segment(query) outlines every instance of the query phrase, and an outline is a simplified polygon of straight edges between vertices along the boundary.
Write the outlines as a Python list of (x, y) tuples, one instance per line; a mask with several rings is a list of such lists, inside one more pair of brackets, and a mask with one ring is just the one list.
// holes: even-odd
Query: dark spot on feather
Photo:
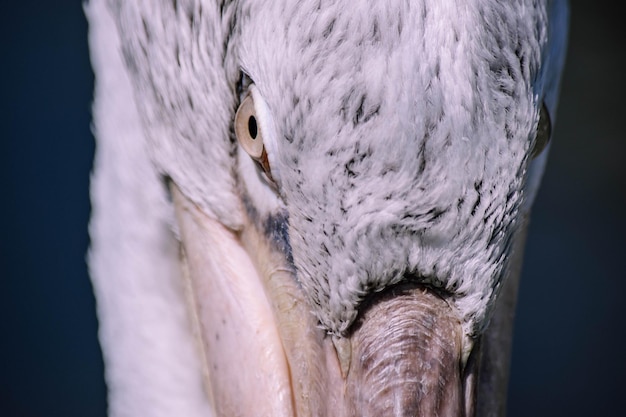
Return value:
[(512, 188), (510, 188), (508, 194), (507, 192), (506, 201), (507, 207), (511, 203), (513, 199), (516, 194), (515, 190)]
[(336, 48), (344, 43), (345, 43), (346, 39), (345, 35), (343, 35), (338, 38), (337, 39), (335, 46)]
[[(418, 159), (419, 163), (418, 168), (418, 174), (422, 174), (425, 170), (426, 166), (425, 149), (425, 144), (426, 140), (420, 145), (420, 149), (418, 155)], [(420, 187), (420, 191), (424, 191), (423, 187)]]
[(152, 35), (147, 22), (146, 22), (145, 18), (142, 17), (141, 22), (142, 20), (142, 25), (146, 40), (149, 44), (151, 41)]
[(448, 209), (445, 209), (433, 208), (426, 213), (430, 218), (431, 221), (436, 221), (440, 219), (440, 217), (448, 211)]
[(173, 200), (171, 192), (170, 185), (172, 180), (170, 176), (166, 175), (162, 175), (161, 178), (161, 183), (163, 187), (166, 197), (167, 201), (171, 203)]
[(363, 123), (364, 123), (368, 122), (371, 118), (379, 114), (380, 109), (381, 105), (380, 104), (375, 107), (369, 112), (365, 115), (363, 119)]
[(237, 20), (237, 15), (238, 14), (234, 13), (229, 20), (229, 28), (226, 32), (222, 45), (222, 62), (225, 63), (227, 55), (228, 47), (231, 41), (231, 39), (235, 34), (235, 27)]
[(220, 1), (219, 5), (220, 15), (223, 17), (226, 11), (226, 7), (225, 7), (227, 2), (224, 0), (222, 1)]
[(362, 95), (357, 109), (355, 115), (353, 119), (353, 123), (355, 126), (359, 124), (361, 119), (363, 115), (363, 107), (366, 97), (366, 95)]
[(180, 53), (180, 48), (178, 44), (178, 42), (175, 47), (175, 51), (174, 52), (177, 65), (180, 69), (181, 66)]
[(397, 30), (399, 37), (402, 33), (403, 29), (403, 21), (402, 16), (399, 11), (398, 18)]
[(343, 216), (344, 215), (346, 214), (348, 210), (346, 209), (344, 205), (344, 201), (342, 200), (340, 200), (340, 210)]
[(474, 188), (476, 191), (478, 195), (476, 200), (472, 208), (471, 212), (471, 216), (474, 216), (479, 205), (480, 205), (481, 199), (482, 181), (478, 181), (474, 183)]
[(389, 174), (389, 173), (396, 172), (397, 170), (397, 168), (391, 165), (385, 165), (382, 170), (380, 174), (381, 176), (385, 176)]
[(381, 40), (381, 36), (379, 28), (378, 20), (376, 19), (375, 18), (373, 22), (372, 33), (372, 39), (373, 43), (379, 43)]
[(189, 23), (189, 27), (193, 28), (195, 25), (195, 16), (193, 12), (193, 9), (189, 8), (187, 12), (187, 18)]
[(329, 23), (327, 27), (325, 29), (322, 34), (323, 38), (327, 39), (329, 37), (333, 30), (336, 20), (337, 19), (332, 19)]
[(357, 176), (356, 172), (352, 169), (354, 166), (355, 162), (355, 158), (351, 158), (345, 165), (345, 170), (349, 178), (354, 178)]
[(483, 224), (485, 224), (486, 225), (495, 212), (495, 208), (493, 204), (493, 202), (490, 202), (486, 208), (485, 210), (485, 214), (483, 216)]

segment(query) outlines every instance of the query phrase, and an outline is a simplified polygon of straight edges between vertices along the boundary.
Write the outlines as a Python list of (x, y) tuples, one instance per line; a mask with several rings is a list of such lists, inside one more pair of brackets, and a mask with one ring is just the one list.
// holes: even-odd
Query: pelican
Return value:
[(93, 118), (97, 146), (91, 187), (92, 203), (90, 272), (96, 297), (110, 416), (492, 416), (504, 414), (513, 317), (526, 226), (548, 153), (566, 44), (568, 7), (566, 1), (553, 0), (275, 1), (227, 0), (119, 1), (91, 0), (86, 7), (91, 57), (96, 79)]

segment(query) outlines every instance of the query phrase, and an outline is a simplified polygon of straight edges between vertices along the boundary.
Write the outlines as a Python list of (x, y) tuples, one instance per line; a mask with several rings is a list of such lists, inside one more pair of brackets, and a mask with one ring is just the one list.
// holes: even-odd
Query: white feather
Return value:
[(148, 147), (137, 110), (131, 84), (121, 58), (119, 41), (114, 22), (103, 0), (92, 0), (85, 9), (90, 25), (89, 39), (96, 84), (93, 112), (97, 149), (91, 186), (93, 212), (90, 227), (92, 242), (89, 257), (90, 272), (97, 301), (100, 340), (106, 365), (106, 380), (109, 393), (109, 416), (168, 416), (205, 417), (212, 415), (204, 390), (200, 362), (192, 333), (178, 261), (178, 243), (171, 230), (172, 212), (166, 200), (165, 190), (155, 169), (148, 156)]

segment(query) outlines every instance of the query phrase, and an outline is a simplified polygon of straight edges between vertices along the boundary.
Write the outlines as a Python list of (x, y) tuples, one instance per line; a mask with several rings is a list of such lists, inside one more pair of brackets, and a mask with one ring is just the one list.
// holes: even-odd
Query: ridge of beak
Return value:
[(363, 305), (358, 320), (344, 337), (328, 335), (318, 324), (288, 262), (251, 220), (239, 231), (233, 231), (207, 216), (171, 183), (176, 216), (180, 230), (184, 269), (187, 280), (190, 310), (195, 323), (195, 331), (205, 366), (204, 374), (208, 395), (218, 416), (324, 417), (383, 416), (473, 416), (476, 366), (465, 366), (462, 353), (463, 332), (458, 314), (445, 300), (430, 289), (415, 284), (401, 284), (373, 296)]

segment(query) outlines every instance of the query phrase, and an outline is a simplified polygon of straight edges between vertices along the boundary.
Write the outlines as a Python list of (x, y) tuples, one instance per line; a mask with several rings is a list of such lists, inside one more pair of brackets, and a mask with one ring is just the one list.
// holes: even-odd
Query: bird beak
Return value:
[(207, 393), (218, 416), (270, 416), (274, 417), (311, 416), (473, 416), (476, 366), (467, 366), (462, 353), (463, 335), (458, 314), (445, 299), (428, 289), (414, 285), (398, 286), (372, 297), (362, 307), (360, 315), (348, 334), (342, 337), (329, 335), (321, 329), (295, 277), (295, 272), (283, 255), (250, 220), (240, 231), (233, 231), (205, 214), (172, 184), (172, 192), (182, 245), (183, 266), (191, 315), (203, 361)]

